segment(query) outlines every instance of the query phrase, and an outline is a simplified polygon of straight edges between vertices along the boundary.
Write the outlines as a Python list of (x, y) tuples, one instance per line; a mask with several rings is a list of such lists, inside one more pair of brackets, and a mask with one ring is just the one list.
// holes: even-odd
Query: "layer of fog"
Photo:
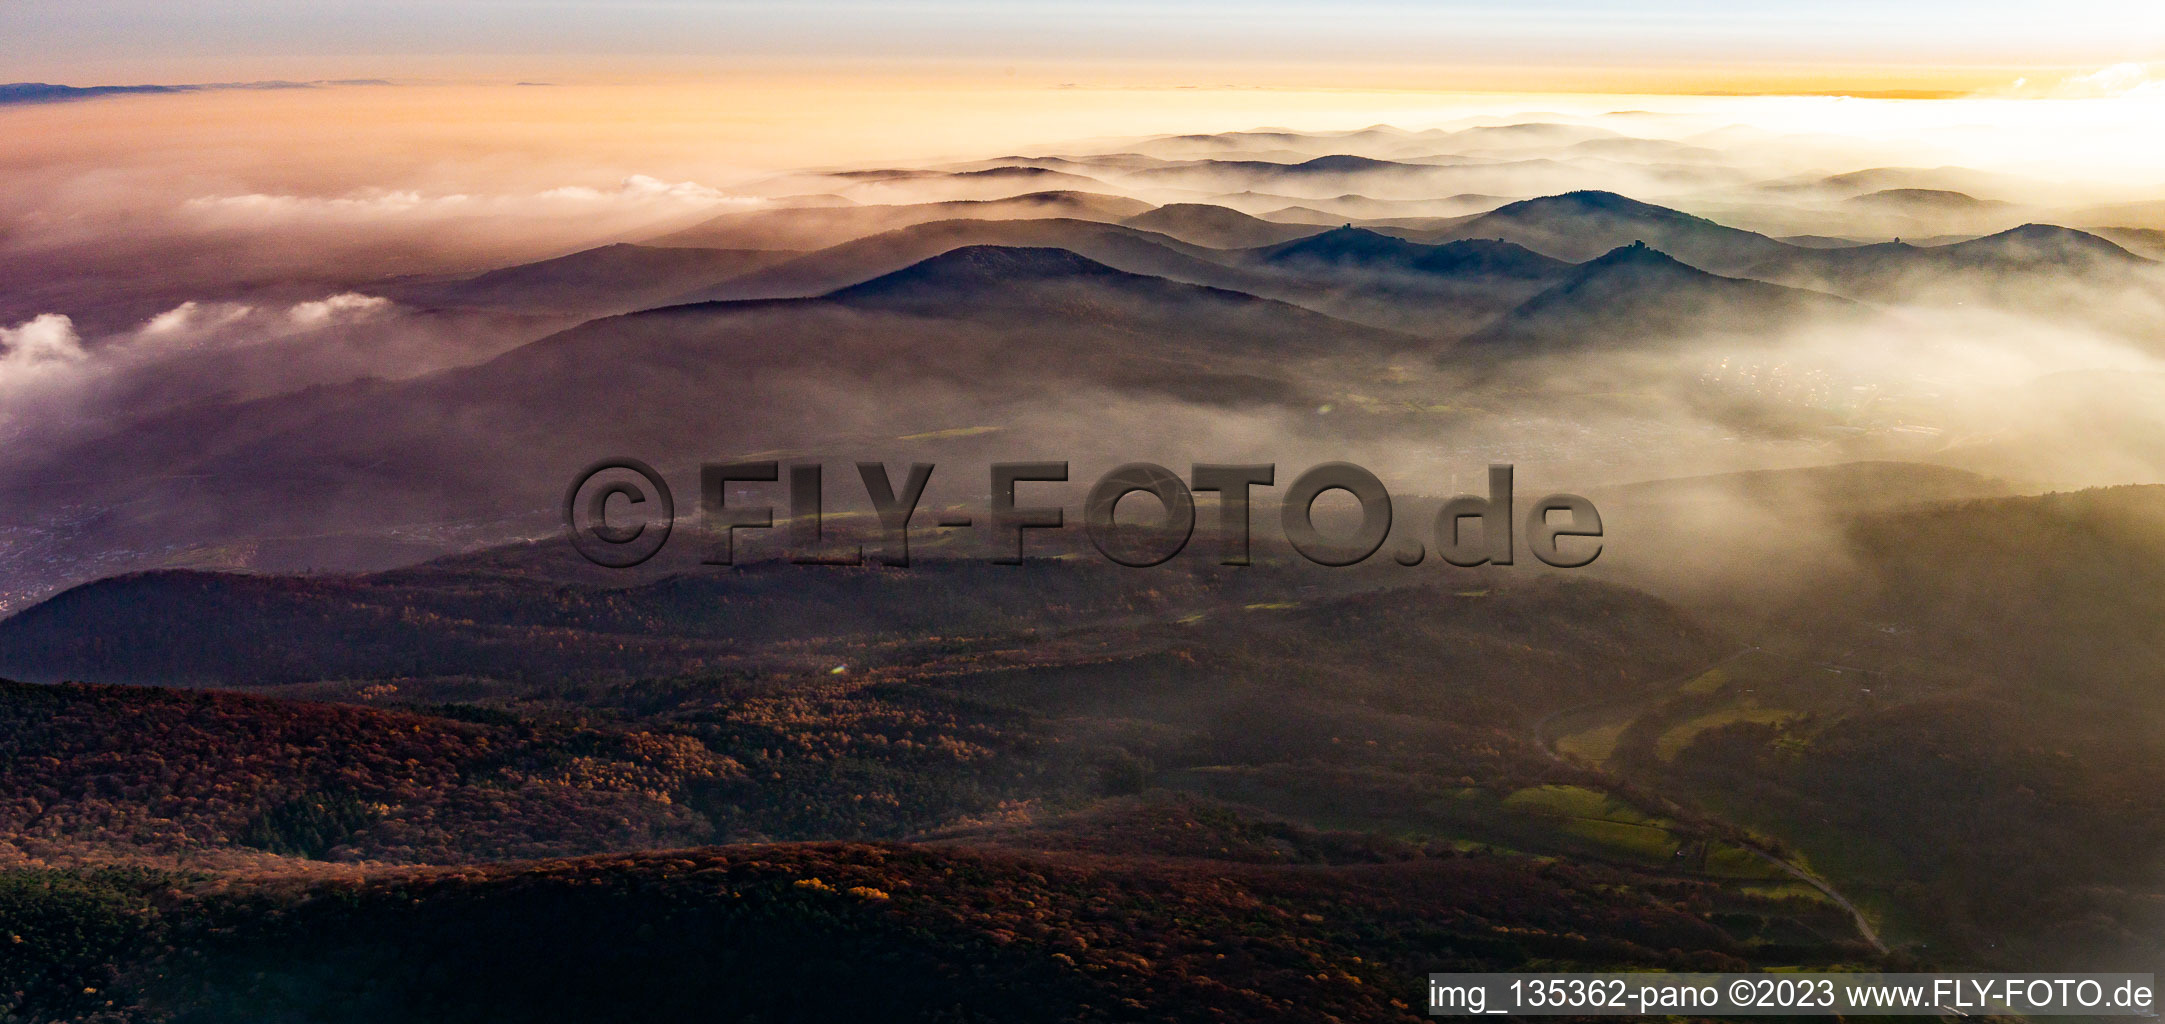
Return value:
[[(583, 156), (574, 144), (540, 167), (471, 148), (365, 156), (367, 126), (350, 148), (309, 154), (281, 147), (276, 172), (234, 170), (233, 137), (151, 163), (130, 156), (126, 119), (100, 126), (110, 141), (19, 152), (0, 194), (0, 426), (14, 466), (179, 410), (376, 378), (399, 380), (477, 362), (565, 324), (512, 311), (411, 308), (385, 299), (402, 280), (448, 278), (612, 242), (654, 240), (719, 217), (799, 219), (798, 209), (837, 211), (817, 232), (749, 230), (732, 244), (783, 249), (824, 246), (894, 226), (895, 215), (850, 211), (1076, 191), (1148, 203), (1211, 202), (1270, 216), (1298, 206), (1328, 217), (1433, 226), (1516, 199), (1587, 187), (1610, 190), (1771, 233), (1851, 241), (1973, 235), (2031, 220), (2140, 229), (2165, 227), (2165, 210), (2128, 169), (2145, 98), (2040, 107), (1983, 99), (1941, 106), (1821, 99), (1677, 103), (1674, 112), (1614, 112), (1582, 99), (1554, 111), (1446, 117), (1396, 128), (1148, 137), (1051, 144), (985, 139), (980, 155), (920, 166), (858, 165), (782, 173), (715, 160), (713, 174), (686, 175), (682, 153), (653, 168), (628, 149)], [(1958, 294), (1886, 309), (1867, 326), (1755, 325), (1736, 337), (1673, 339), (1642, 352), (1581, 353), (1496, 373), (1411, 357), (1370, 376), (1316, 377), (1313, 403), (1199, 403), (1128, 391), (1053, 386), (1041, 401), (1002, 402), (928, 381), (852, 379), (756, 396), (817, 412), (782, 424), (806, 433), (757, 446), (840, 460), (941, 458), (967, 468), (971, 486), (935, 500), (982, 503), (976, 473), (994, 458), (1069, 458), (1079, 481), (1118, 461), (1275, 461), (1286, 475), (1321, 460), (1353, 459), (1414, 494), (1470, 490), (1488, 461), (1518, 463), (1529, 494), (1761, 468), (1892, 458), (1962, 467), (2029, 489), (2165, 479), (2157, 438), (2156, 290), (2069, 283), (2052, 302), (2081, 312), (1969, 309)], [(128, 538), (133, 560), (44, 565), (34, 536), (12, 544), (9, 589), (47, 587), (232, 541), (238, 509), (220, 509), (199, 532)], [(469, 515), (501, 526), (466, 543), (551, 527), (552, 478)], [(733, 453), (734, 439), (683, 438), (672, 470)], [(1783, 512), (1831, 539), (1843, 510)], [(1698, 513), (1742, 522), (1735, 539), (1766, 531), (1758, 509)], [(1330, 155), (1388, 162), (1299, 168)], [(1617, 523), (1619, 558), (1634, 544), (1629, 517)]]
[(348, 291), (273, 306), (229, 301), (185, 301), (123, 330), (87, 335), (65, 314), (47, 313), (0, 330), (0, 465), (15, 465), (45, 450), (116, 432), (195, 403), (240, 401), (367, 378), (403, 379), (480, 360), (573, 323), (566, 317), (479, 310), (415, 310), (382, 297)]

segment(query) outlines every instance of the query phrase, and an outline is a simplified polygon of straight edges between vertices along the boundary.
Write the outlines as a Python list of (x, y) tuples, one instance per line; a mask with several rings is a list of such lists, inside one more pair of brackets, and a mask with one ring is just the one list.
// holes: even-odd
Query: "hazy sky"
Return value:
[(1781, 80), (1854, 87), (1972, 87), (2017, 73), (2149, 61), (2165, 55), (2165, 5), (2151, 0), (1905, 0), (1830, 0), (1793, 4), (1700, 0), (1611, 3), (1571, 0), (1303, 3), (1215, 0), (1080, 3), (1060, 0), (906, 0), (902, 2), (695, 0), (131, 0), (0, 0), (0, 76), (88, 84), (281, 76), (333, 77), (476, 71), (517, 75), (665, 71), (808, 61), (913, 61), (1014, 64), (1020, 72), (1080, 75), (1107, 68), (1204, 70), (1248, 84), (1310, 83), (1332, 69), (1468, 88), (1470, 76), (1510, 71), (1509, 87), (1657, 84), (1689, 89), (1762, 88)]

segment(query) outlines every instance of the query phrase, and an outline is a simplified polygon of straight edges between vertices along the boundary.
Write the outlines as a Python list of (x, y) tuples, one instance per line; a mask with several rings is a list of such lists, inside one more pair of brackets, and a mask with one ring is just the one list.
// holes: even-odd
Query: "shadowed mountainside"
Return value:
[(698, 288), (741, 275), (795, 256), (794, 252), (763, 249), (671, 248), (617, 243), (533, 263), (493, 270), (463, 280), (405, 285), (388, 290), (397, 300), (415, 305), (461, 307), (470, 306), (572, 313), (588, 317), (619, 314), (660, 304)]
[(1865, 308), (1833, 296), (1743, 279), (1723, 277), (1695, 269), (1642, 242), (1618, 248), (1573, 269), (1566, 277), (1465, 339), (1465, 349), (1517, 356), (1584, 349), (1655, 348), (1701, 336), (1754, 332), (1771, 323), (1815, 324), (1864, 316)]
[(1643, 242), (1697, 268), (1719, 273), (1735, 273), (1787, 254), (1794, 248), (1771, 238), (1609, 192), (1579, 191), (1512, 203), (1420, 238), (1424, 241), (1489, 238), (1513, 242), (1548, 256), (1573, 262), (1586, 261), (1634, 242)]
[(1255, 278), (1223, 264), (1219, 252), (1186, 243), (1166, 235), (1125, 226), (1061, 218), (993, 221), (943, 220), (870, 236), (804, 255), (685, 296), (686, 301), (805, 297), (824, 294), (968, 246), (1003, 246), (1065, 249), (1117, 269), (1189, 283), (1234, 288), (1255, 283)]
[[(685, 305), (596, 320), (482, 363), (401, 382), (367, 380), (244, 402), (190, 406), (118, 434), (45, 454), (47, 480), (80, 476), (54, 467), (97, 465), (107, 469), (79, 497), (121, 505), (163, 491), (128, 517), (100, 524), (109, 534), (174, 541), (176, 527), (214, 544), (250, 536), (380, 531), (391, 517), (426, 508), (424, 522), (529, 520), (543, 528), (557, 488), (602, 450), (641, 452), (658, 463), (712, 458), (717, 437), (749, 452), (849, 445), (861, 456), (866, 438), (882, 442), (957, 423), (1001, 425), (1047, 411), (1039, 394), (1048, 374), (1078, 398), (1094, 388), (1133, 401), (1149, 395), (1221, 407), (1314, 408), (1309, 388), (1421, 348), (1420, 338), (1342, 321), (1287, 303), (1121, 272), (1054, 250), (1014, 250), (985, 265), (999, 250), (967, 249), (932, 258), (900, 280), (938, 281), (942, 290), (912, 298), (875, 284), (831, 298)], [(832, 404), (835, 390), (876, 389), (896, 377), (912, 381), (925, 401), (909, 405)], [(202, 478), (231, 482), (217, 493), (199, 489)]]
[(1190, 243), (1218, 248), (1241, 248), (1280, 243), (1314, 233), (1314, 229), (1304, 225), (1272, 223), (1224, 206), (1205, 203), (1175, 203), (1121, 221), (1124, 225), (1168, 235)]
[(1471, 239), (1430, 245), (1348, 226), (1240, 254), (1253, 262), (1294, 270), (1353, 270), (1531, 280), (1555, 279), (1566, 271), (1570, 265), (1508, 242), (1484, 239)]

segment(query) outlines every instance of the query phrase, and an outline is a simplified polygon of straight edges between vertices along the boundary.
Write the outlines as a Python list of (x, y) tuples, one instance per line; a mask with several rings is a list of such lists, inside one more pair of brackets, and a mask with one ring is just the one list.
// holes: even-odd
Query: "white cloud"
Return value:
[(252, 306), (233, 303), (205, 303), (189, 300), (174, 308), (151, 318), (137, 331), (139, 335), (151, 338), (168, 337), (214, 330), (231, 324), (246, 317), (255, 310)]
[(262, 308), (242, 303), (190, 300), (153, 316), (132, 331), (103, 337), (87, 349), (70, 316), (48, 313), (11, 327), (0, 327), (0, 385), (20, 385), (36, 380), (42, 389), (81, 383), (114, 372), (132, 371), (182, 353), (235, 348), (293, 338), (322, 329), (361, 322), (387, 313), (395, 305), (388, 299), (349, 291), (283, 307)]
[(581, 186), (570, 186), (549, 190), (539, 194), (544, 198), (566, 199), (590, 202), (604, 202), (618, 199), (649, 200), (707, 204), (730, 203), (755, 206), (764, 200), (754, 197), (735, 196), (696, 182), (668, 182), (646, 175), (632, 175), (624, 180), (616, 190), (599, 190)]
[(388, 298), (346, 292), (293, 304), (283, 309), (264, 309), (244, 303), (190, 300), (146, 320), (131, 337), (120, 342), (114, 351), (130, 355), (169, 350), (175, 346), (194, 347), (207, 343), (244, 343), (249, 340), (263, 340), (340, 323), (350, 323), (378, 315), (394, 305)]
[(322, 326), (336, 320), (352, 320), (374, 315), (390, 306), (388, 298), (367, 296), (352, 291), (331, 296), (324, 299), (295, 304), (287, 312), (288, 319), (295, 324), (304, 327)]
[(427, 194), (413, 190), (364, 189), (338, 197), (256, 193), (196, 197), (183, 203), (183, 211), (212, 219), (258, 221), (270, 220), (369, 221), (390, 218), (421, 218), (549, 216), (603, 212), (615, 207), (634, 211), (758, 205), (764, 199), (733, 195), (697, 182), (670, 182), (645, 175), (632, 175), (613, 188), (596, 188), (582, 185), (564, 186), (529, 194), (478, 195), (465, 193)]
[(47, 364), (81, 362), (86, 355), (71, 318), (61, 314), (44, 314), (10, 328), (0, 328), (0, 370), (17, 371), (36, 368)]
[(2025, 98), (2088, 99), (2141, 98), (2165, 97), (2165, 80), (2152, 71), (2155, 65), (2139, 62), (2122, 62), (2081, 74), (2067, 76), (2054, 81), (2035, 81), (2027, 77), (2015, 79), (2006, 91), (1993, 94)]
[(260, 217), (265, 219), (310, 217), (326, 219), (359, 218), (433, 210), (454, 213), (475, 200), (470, 195), (456, 194), (426, 197), (416, 191), (368, 189), (344, 196), (325, 197), (254, 193), (228, 196), (200, 197), (188, 200), (183, 207), (194, 212)]
[(2089, 74), (2069, 77), (2061, 83), (2062, 90), (2076, 94), (2103, 96), (2125, 96), (2133, 93), (2149, 91), (2158, 83), (2152, 78), (2148, 64), (2127, 62), (2105, 67)]
[[(69, 316), (51, 312), (0, 330), (0, 439), (16, 443), (28, 432), (49, 431), (58, 434), (100, 422), (109, 414), (102, 405), (113, 395), (131, 395), (128, 413), (142, 413), (145, 401), (183, 402), (210, 396), (224, 389), (273, 390), (326, 379), (345, 380), (360, 372), (398, 373), (398, 360), (381, 367), (367, 364), (372, 352), (391, 351), (405, 338), (392, 299), (345, 291), (288, 305), (261, 305), (215, 300), (188, 300), (152, 316), (132, 328), (84, 339)], [(235, 366), (240, 376), (194, 373), (189, 359), (259, 347), (265, 353)]]

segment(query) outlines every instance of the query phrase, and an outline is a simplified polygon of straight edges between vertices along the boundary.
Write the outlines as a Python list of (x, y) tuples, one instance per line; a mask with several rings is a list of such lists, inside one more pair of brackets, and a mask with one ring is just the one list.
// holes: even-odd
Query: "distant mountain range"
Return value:
[(1969, 213), (2007, 208), (2014, 204), (1998, 200), (1982, 200), (1958, 191), (1942, 189), (1908, 188), (1889, 188), (1852, 197), (1845, 202), (1861, 207), (1901, 211), (1924, 210), (1939, 212), (1949, 211)]
[(1845, 248), (1788, 252), (1754, 270), (1767, 275), (1807, 274), (1844, 290), (1862, 293), (1889, 292), (1916, 282), (1900, 280), (1901, 275), (1924, 272), (1947, 275), (2000, 274), (2027, 270), (2079, 274), (2122, 271), (2154, 264), (2095, 234), (2051, 225), (2027, 224), (1988, 236), (1942, 245), (1918, 245), (1897, 241)]
[(682, 300), (803, 297), (819, 295), (968, 245), (1064, 248), (1119, 269), (1191, 283), (1237, 288), (1253, 279), (1225, 262), (1219, 252), (1135, 227), (1070, 218), (1048, 217), (1010, 220), (941, 220), (871, 235), (766, 267), (682, 296)]
[(245, 82), (154, 85), (73, 86), (30, 82), (0, 83), (0, 105), (8, 105), (63, 102), (111, 96), (177, 94), (223, 90), (274, 90), (314, 88), (339, 85), (390, 85), (388, 81), (380, 79), (351, 79), (327, 81), (293, 81), (273, 80)]
[(490, 271), (461, 280), (410, 284), (386, 289), (392, 297), (411, 305), (458, 307), (469, 306), (578, 314), (589, 317), (611, 315), (664, 304), (699, 287), (743, 275), (799, 254), (789, 250), (668, 247), (616, 243), (546, 260)]
[(1279, 243), (1314, 233), (1314, 229), (1305, 225), (1274, 223), (1223, 206), (1205, 203), (1177, 203), (1163, 206), (1123, 221), (1126, 226), (1162, 233), (1193, 244), (1219, 248), (1243, 248)]
[[(1640, 146), (1616, 132), (1545, 123), (1429, 133), (1377, 128), (1325, 137), (1282, 132), (1139, 143), (1111, 154), (1007, 158), (935, 169), (822, 173), (803, 185), (976, 181), (1028, 188), (1034, 182), (1233, 169), (1253, 182), (1201, 181), (1192, 201), (1160, 205), (1095, 191), (1038, 191), (986, 200), (864, 203), (819, 190), (786, 196), (639, 244), (612, 244), (457, 278), (382, 280), (369, 288), (419, 312), (395, 322), (451, 331), (478, 322), (511, 332), (497, 347), (444, 348), (427, 368), (490, 360), (396, 383), (319, 373), (298, 392), (213, 352), (171, 378), (180, 401), (147, 401), (102, 422), (108, 436), (10, 453), (5, 473), (98, 465), (93, 491), (149, 512), (100, 522), (74, 544), (144, 550), (182, 507), (196, 540), (214, 547), (260, 531), (237, 512), (239, 502), (193, 481), (251, 477), (249, 459), (279, 467), (278, 482), (237, 484), (279, 510), (280, 551), (382, 529), (383, 516), (356, 508), (390, 493), (448, 500), (473, 522), (534, 522), (548, 503), (525, 489), (595, 446), (691, 454), (685, 428), (756, 450), (807, 450), (848, 438), (894, 438), (945, 425), (1000, 426), (1016, 409), (998, 402), (1007, 369), (1025, 362), (1140, 401), (1198, 402), (1214, 408), (1331, 409), (1341, 429), (1380, 428), (1385, 410), (1448, 409), (1405, 365), (1445, 372), (1565, 351), (1662, 351), (1685, 338), (1761, 334), (1770, 325), (1857, 321), (1875, 306), (1916, 303), (2050, 315), (2150, 345), (2146, 295), (2165, 301), (2155, 264), (2095, 234), (2040, 224), (1940, 245), (1817, 238), (1794, 244), (1609, 190), (1579, 190), (1515, 201), (1423, 176), (1517, 173), (1520, 147), (1581, 148), (1604, 159), (1683, 160), (1673, 146)], [(942, 414), (817, 416), (785, 382), (800, 371), (849, 387), (898, 367), (921, 368), (953, 389)], [(1950, 175), (1888, 169), (1825, 179), (1820, 191), (1866, 205), (1979, 207), (1946, 189), (1915, 192)], [(1408, 175), (1430, 183), (1400, 197), (1351, 179)], [(495, 494), (487, 510), (460, 495)], [(526, 343), (576, 319), (592, 322)]]
[(1864, 308), (1830, 295), (1706, 273), (1642, 243), (1622, 246), (1574, 268), (1567, 277), (1466, 338), (1464, 344), (1470, 350), (1518, 355), (1579, 349), (1652, 348), (1708, 335), (1741, 335), (1765, 331), (1770, 324), (1814, 324), (1862, 318)]
[(1603, 191), (1582, 191), (1515, 202), (1419, 237), (1426, 241), (1478, 238), (1503, 239), (1560, 259), (1581, 263), (1620, 246), (1642, 241), (1693, 266), (1718, 273), (1733, 272), (1787, 254), (1792, 247), (1756, 233), (1728, 227), (1678, 211)]
[(1247, 258), (1266, 265), (1293, 270), (1327, 271), (1353, 269), (1365, 271), (1537, 280), (1552, 279), (1562, 274), (1569, 264), (1509, 242), (1485, 239), (1467, 239), (1438, 244), (1422, 244), (1360, 228), (1348, 226), (1247, 252)]
[[(428, 520), (485, 521), (535, 515), (552, 503), (547, 493), (600, 450), (645, 452), (659, 460), (710, 458), (718, 442), (749, 451), (831, 446), (869, 437), (883, 444), (943, 421), (1004, 423), (1050, 380), (1074, 394), (1096, 389), (1142, 401), (1174, 400), (1216, 407), (1312, 408), (1325, 381), (1423, 346), (1414, 336), (1362, 326), (1278, 300), (1114, 269), (1064, 249), (946, 245), (933, 257), (837, 282), (824, 298), (694, 303), (595, 320), (479, 364), (399, 382), (366, 380), (235, 403), (211, 402), (162, 414), (114, 435), (44, 454), (38, 466), (103, 466), (111, 473), (87, 484), (82, 500), (130, 501), (148, 486), (152, 503), (172, 510), (113, 525), (104, 537), (130, 544), (185, 528), (209, 544), (255, 536), (377, 531), (425, 506)], [(904, 380), (937, 399), (932, 404), (866, 407), (843, 419), (802, 390), (812, 381), (849, 392)], [(197, 480), (230, 481), (216, 492), (199, 490)], [(1135, 229), (1093, 225), (1115, 235)]]

